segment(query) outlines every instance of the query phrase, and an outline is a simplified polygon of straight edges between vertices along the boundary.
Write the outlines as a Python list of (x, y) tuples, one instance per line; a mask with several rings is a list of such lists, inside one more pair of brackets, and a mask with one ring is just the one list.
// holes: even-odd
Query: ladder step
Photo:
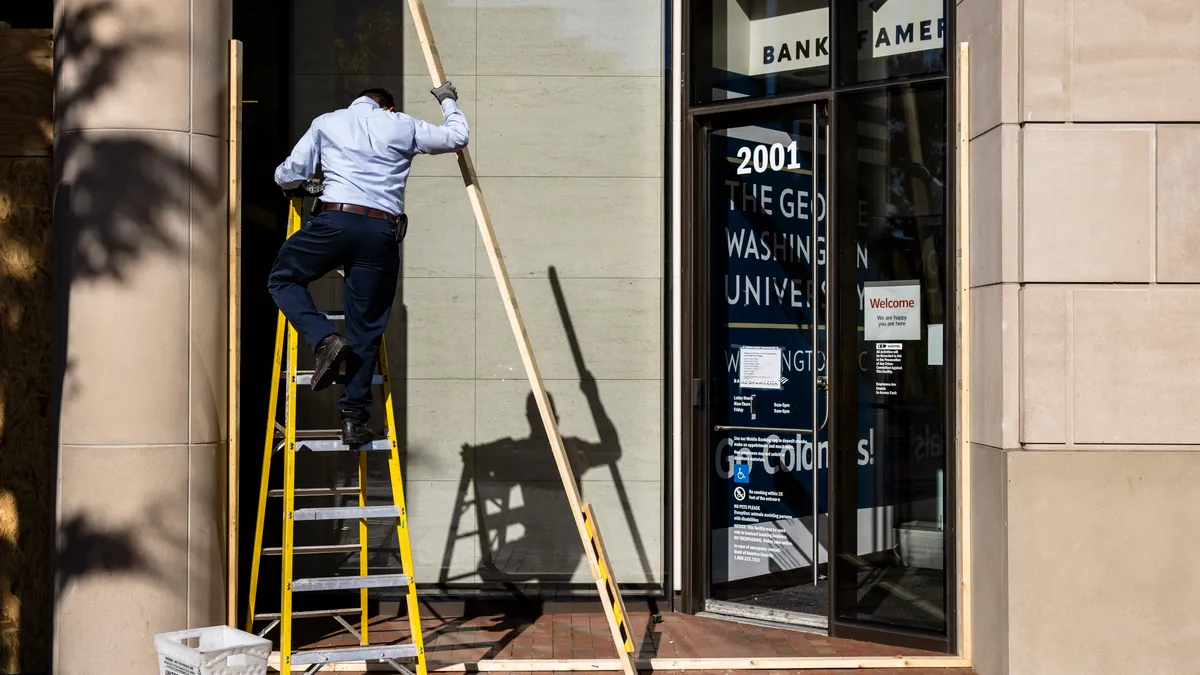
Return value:
[(296, 451), (325, 452), (383, 450), (389, 450), (391, 446), (389, 439), (383, 438), (352, 448), (338, 440), (312, 440), (296, 441)]
[(361, 519), (368, 518), (395, 518), (400, 516), (400, 509), (394, 505), (382, 505), (380, 506), (352, 507), (331, 507), (296, 509), (294, 515), (294, 521), (339, 520)]
[[(306, 386), (310, 384), (313, 376), (313, 371), (297, 371), (296, 380), (297, 385)], [(379, 385), (383, 383), (383, 377), (379, 374), (375, 374), (372, 379), (372, 385)], [(347, 383), (345, 375), (339, 373), (335, 380), (336, 383), (343, 384)], [(286, 373), (281, 373), (281, 376), (286, 377)]]
[(369, 588), (388, 588), (403, 587), (409, 585), (409, 576), (402, 574), (388, 574), (382, 575), (331, 577), (298, 579), (293, 582), (292, 591), (297, 592), (327, 591), (340, 590), (351, 590)]
[[(323, 545), (293, 546), (293, 552), (297, 555), (304, 555), (342, 553), (352, 553), (359, 552), (361, 548), (360, 544), (340, 544), (338, 545)], [(262, 551), (263, 556), (277, 556), (282, 555), (282, 547), (265, 547)]]
[[(345, 608), (343, 609), (296, 611), (292, 612), (292, 618), (316, 618), (340, 616), (355, 615), (361, 613), (361, 608)], [(255, 614), (255, 621), (267, 620), (268, 621), (282, 619), (281, 613), (271, 613)]]
[(414, 644), (402, 645), (357, 646), (344, 648), (298, 651), (292, 654), (292, 663), (296, 665), (306, 665), (358, 661), (414, 658), (417, 654), (417, 650)]
[[(344, 496), (354, 496), (359, 494), (359, 488), (355, 487), (342, 487), (338, 488), (298, 488), (294, 489), (294, 497), (300, 497)], [(268, 492), (269, 497), (284, 497), (284, 489), (273, 489)]]

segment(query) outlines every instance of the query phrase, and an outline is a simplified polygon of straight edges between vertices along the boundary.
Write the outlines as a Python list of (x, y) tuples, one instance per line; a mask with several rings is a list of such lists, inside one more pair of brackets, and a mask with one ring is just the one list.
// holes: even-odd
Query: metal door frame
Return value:
[[(824, 165), (826, 215), (825, 220), (826, 255), (825, 344), (827, 365), (831, 363), (828, 351), (836, 338), (829, 314), (836, 301), (830, 279), (834, 273), (835, 187), (835, 161), (832, 143), (834, 135), (832, 110), (834, 99), (830, 91), (767, 101), (738, 102), (689, 111), (684, 137), (685, 196), (684, 203), (686, 227), (683, 236), (685, 275), (682, 289), (685, 309), (684, 326), (686, 384), (690, 381), (690, 399), (683, 404), (684, 461), (683, 520), (684, 557), (681, 610), (690, 613), (702, 611), (711, 583), (709, 556), (711, 524), (707, 508), (709, 490), (708, 453), (714, 433), (710, 403), (711, 301), (712, 296), (710, 212), (707, 206), (711, 199), (709, 137), (716, 130), (749, 125), (774, 118), (804, 119), (805, 107), (823, 105), (825, 145), (819, 149), (827, 156)], [(825, 393), (830, 449), (835, 435), (831, 383)], [(834, 504), (832, 461), (827, 472), (827, 505)], [(833, 509), (829, 508), (827, 532), (834, 532)], [(827, 537), (826, 552), (832, 561), (832, 537)], [(814, 465), (817, 456), (814, 433)], [(829, 583), (832, 603), (832, 576)]]
[[(706, 134), (713, 128), (714, 121), (732, 113), (764, 111), (780, 112), (793, 105), (822, 101), (826, 102), (828, 150), (826, 241), (828, 280), (837, 279), (838, 205), (839, 150), (837, 145), (839, 105), (845, 94), (939, 81), (945, 82), (948, 147), (956, 147), (958, 63), (955, 57), (956, 3), (946, 1), (946, 72), (852, 85), (839, 85), (837, 44), (832, 44), (830, 86), (807, 93), (694, 104), (694, 63), (704, 45), (692, 41), (693, 0), (681, 0), (682, 33), (676, 41), (683, 53), (680, 91), (675, 93), (682, 98), (680, 169), (682, 175), (680, 201), (681, 242), (680, 295), (682, 330), (677, 348), (682, 351), (681, 372), (677, 374), (679, 385), (684, 388), (680, 413), (681, 473), (681, 552), (679, 589), (674, 605), (677, 611), (694, 614), (702, 611), (710, 589), (709, 550), (711, 524), (707, 508), (709, 423), (707, 381), (710, 344), (710, 269), (708, 233), (710, 225)], [(834, 636), (900, 645), (956, 654), (964, 638), (959, 633), (959, 605), (966, 590), (958, 579), (959, 527), (957, 508), (947, 513), (947, 632), (943, 639), (875, 625), (857, 625), (836, 619), (838, 577), (833, 560), (838, 520), (837, 465), (831, 459), (828, 472), (829, 588), (829, 633)], [(947, 268), (957, 270), (958, 162), (947, 161)], [(839, 435), (834, 408), (838, 387), (829, 358), (829, 448), (835, 449)], [(947, 461), (947, 504), (958, 504), (959, 480), (956, 461)], [(947, 404), (947, 439), (958, 438), (957, 397), (952, 395)], [(831, 0), (831, 36), (836, 35), (840, 25), (840, 0)], [(828, 283), (827, 301), (836, 313), (840, 301), (836, 283)], [(825, 333), (828, 346), (838, 341), (837, 319), (833, 315)], [(947, 308), (947, 323), (957, 327), (957, 307), (952, 301)], [(957, 363), (954, 340), (947, 340), (946, 363)], [(947, 368), (947, 377), (952, 384), (958, 377), (957, 368)]]

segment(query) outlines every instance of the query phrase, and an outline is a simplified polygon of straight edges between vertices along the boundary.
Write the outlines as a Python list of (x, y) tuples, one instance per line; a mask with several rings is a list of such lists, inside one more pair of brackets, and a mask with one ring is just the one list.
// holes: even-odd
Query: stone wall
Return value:
[(1200, 670), (1200, 657), (1188, 639), (1200, 626), (1194, 607), (1200, 584), (1191, 569), (1200, 517), (1200, 418), (1194, 412), (1200, 388), (1200, 361), (1194, 348), (1200, 315), (1200, 8), (1188, 0), (959, 0), (960, 39), (971, 42), (973, 389), (975, 650), (979, 675), (1176, 673)]
[[(624, 589), (663, 580), (663, 415), (664, 105), (663, 38), (664, 3), (657, 0), (515, 3), (487, 0), (429, 0), (426, 8), (448, 78), (455, 83), (471, 127), (471, 149), (509, 273), (569, 450), (575, 454), (584, 499), (593, 503)], [(482, 581), (591, 586), (591, 578), (516, 348), (454, 156), (416, 158), (405, 200), (411, 223), (403, 249), (403, 273), (387, 336), (393, 378), (407, 382), (396, 401), (419, 582), (475, 585)], [(315, 115), (346, 105), (363, 87), (384, 85), (396, 95), (399, 110), (441, 124), (425, 61), (406, 4), (348, 0), (336, 6), (313, 0), (295, 3), (293, 138), (299, 138)], [(481, 523), (470, 499), (491, 499)], [(337, 306), (336, 283), (328, 290), (317, 301)], [(335, 423), (332, 394), (325, 403), (330, 425)], [(476, 534), (482, 525), (491, 541), (486, 550)], [(563, 296), (557, 301), (551, 268)]]

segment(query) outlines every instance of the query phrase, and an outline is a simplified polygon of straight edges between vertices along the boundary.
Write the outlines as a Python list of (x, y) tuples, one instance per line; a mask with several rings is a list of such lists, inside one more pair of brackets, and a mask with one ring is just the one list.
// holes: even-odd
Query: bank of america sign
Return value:
[[(830, 56), (828, 7), (749, 21), (749, 63), (748, 74), (753, 76), (800, 70), (828, 65)], [(859, 50), (877, 58), (936, 49), (943, 47), (945, 29), (944, 0), (872, 0), (867, 3), (871, 11), (862, 15), (869, 18), (869, 26), (863, 26), (859, 33)]]

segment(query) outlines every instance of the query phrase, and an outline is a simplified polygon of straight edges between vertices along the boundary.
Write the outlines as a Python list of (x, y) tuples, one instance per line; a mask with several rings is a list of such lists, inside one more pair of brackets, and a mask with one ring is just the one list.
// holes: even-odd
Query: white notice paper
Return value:
[(893, 340), (922, 340), (920, 301), (921, 289), (918, 281), (907, 281), (868, 282), (864, 284), (864, 339), (868, 341)]
[(782, 347), (759, 347), (741, 346), (739, 352), (739, 383), (742, 388), (782, 390)]
[(944, 335), (943, 324), (929, 324), (928, 329), (928, 365), (933, 366), (940, 366), (944, 365)]

